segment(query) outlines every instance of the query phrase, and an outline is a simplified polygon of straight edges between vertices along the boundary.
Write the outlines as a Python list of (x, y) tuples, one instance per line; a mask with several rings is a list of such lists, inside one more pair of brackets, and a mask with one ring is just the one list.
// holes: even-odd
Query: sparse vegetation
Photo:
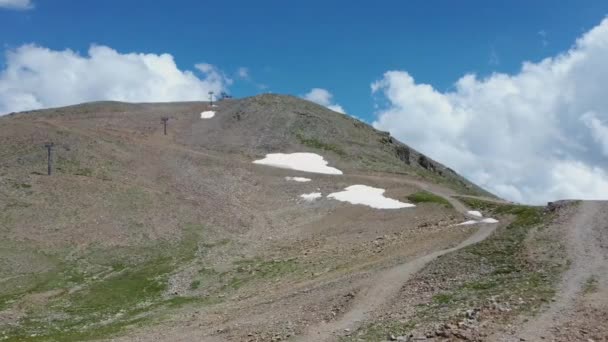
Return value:
[(236, 267), (234, 271), (228, 272), (220, 275), (220, 278), (229, 280), (225, 283), (224, 288), (236, 290), (248, 283), (258, 280), (269, 279), (285, 275), (297, 271), (298, 265), (296, 261), (292, 259), (284, 260), (272, 260), (268, 261), (257, 259), (246, 259), (242, 260), (239, 260), (234, 263)]
[(78, 159), (70, 159), (61, 157), (57, 157), (55, 169), (58, 171), (65, 173), (79, 176), (92, 177), (93, 175), (93, 170), (87, 167), (83, 167)]
[(200, 282), (201, 284), (200, 280), (195, 280), (190, 283), (190, 288), (191, 290), (195, 290), (199, 288), (200, 286)]
[(299, 139), (300, 143), (308, 147), (332, 152), (340, 156), (346, 156), (346, 152), (340, 148), (336, 145), (325, 143), (315, 138), (309, 138), (305, 137), (301, 134), (297, 134), (297, 138)]
[[(265, 96), (219, 103), (217, 121), (201, 123), (198, 114), (205, 104), (133, 104), (101, 103), (39, 111), (35, 116), (3, 117), (0, 153), (0, 233), (0, 341), (75, 341), (126, 338), (125, 330), (142, 340), (177, 337), (185, 326), (229, 340), (287, 340), (323, 320), (331, 324), (357, 312), (360, 303), (387, 320), (364, 326), (352, 338), (373, 341), (387, 340), (388, 334), (403, 335), (433, 322), (444, 322), (495, 297), (516, 313), (533, 311), (552, 296), (552, 282), (559, 270), (556, 262), (530, 262), (528, 248), (539, 241), (532, 233), (548, 219), (539, 208), (497, 204), (462, 198), (469, 205), (508, 223), (485, 242), (438, 258), (424, 270), (391, 272), (412, 258), (455, 246), (478, 226), (448, 226), (460, 218), (445, 198), (423, 190), (406, 197), (410, 202), (422, 204), (419, 209), (382, 211), (318, 202), (313, 206), (292, 199), (315, 188), (326, 191), (367, 180), (394, 193), (409, 194), (411, 181), (432, 184), (429, 189), (443, 188), (441, 193), (480, 194), (481, 190), (439, 164), (400, 144), (363, 123), (293, 97)], [(251, 167), (251, 156), (301, 150), (319, 153), (345, 172), (342, 177), (317, 176), (307, 184), (285, 183), (282, 178), (293, 171)], [(54, 176), (46, 176), (46, 152), (42, 146), (49, 139), (56, 143)], [(171, 137), (164, 137), (158, 118), (172, 112)], [(590, 279), (586, 291), (592, 293), (598, 281)], [(381, 283), (382, 291), (365, 291)], [(400, 307), (391, 312), (390, 303)]]
[[(55, 289), (63, 290), (50, 299), (45, 309), (37, 308), (20, 321), (19, 325), (8, 329), (5, 336), (8, 341), (51, 341), (55, 340), (68, 341), (78, 341), (98, 338), (110, 334), (114, 334), (127, 325), (144, 322), (153, 309), (168, 305), (173, 306), (197, 300), (197, 298), (165, 298), (163, 294), (167, 287), (167, 281), (170, 274), (193, 258), (198, 250), (200, 225), (184, 225), (184, 237), (179, 242), (167, 242), (147, 247), (139, 247), (132, 257), (126, 250), (101, 251), (95, 252), (86, 257), (87, 263), (95, 260), (104, 261), (108, 268), (93, 274), (85, 274), (77, 263), (64, 263), (48, 273), (46, 278), (37, 277), (36, 285), (25, 290), (26, 292), (15, 293), (2, 299), (5, 303), (28, 294), (39, 293)], [(55, 318), (48, 322), (49, 314)], [(147, 316), (140, 316), (144, 312), (148, 312)], [(76, 287), (77, 291), (67, 291)]]
[(447, 207), (452, 207), (452, 205), (444, 198), (426, 191), (420, 191), (407, 196), (407, 199), (411, 202), (416, 204), (423, 203), (435, 203)]
[(584, 288), (583, 286), (583, 291), (585, 294), (589, 294), (593, 293), (597, 290), (598, 286), (598, 278), (593, 275), (589, 277), (585, 283)]
[[(410, 333), (412, 325), (422, 325), (432, 322), (447, 321), (467, 309), (483, 306), (494, 298), (504, 301), (504, 305), (509, 307), (510, 315), (538, 310), (545, 303), (549, 302), (555, 292), (555, 284), (559, 275), (564, 269), (564, 265), (553, 262), (541, 262), (537, 259), (533, 265), (524, 257), (527, 246), (525, 241), (530, 231), (543, 225), (551, 218), (543, 213), (543, 208), (527, 206), (498, 204), (474, 199), (462, 198), (471, 208), (483, 210), (493, 215), (507, 219), (511, 217), (512, 221), (508, 226), (498, 231), (491, 237), (481, 242), (445, 256), (430, 264), (420, 275), (421, 282), (432, 282), (430, 278), (439, 269), (444, 277), (458, 277), (459, 281), (439, 291), (434, 291), (430, 301), (417, 306), (414, 315), (408, 320), (400, 323), (388, 321), (379, 322), (360, 328), (361, 333), (365, 336), (371, 332), (376, 336), (386, 337), (388, 333)], [(464, 276), (458, 272), (464, 264), (469, 271)], [(530, 245), (536, 243), (529, 240)], [(354, 338), (347, 338), (348, 342)]]

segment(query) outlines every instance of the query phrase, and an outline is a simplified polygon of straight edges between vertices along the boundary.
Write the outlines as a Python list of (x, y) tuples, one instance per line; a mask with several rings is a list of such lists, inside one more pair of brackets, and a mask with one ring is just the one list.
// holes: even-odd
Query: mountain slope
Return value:
[[(237, 100), (226, 100), (221, 103), (221, 114), (211, 120), (201, 120), (198, 114), (206, 108), (206, 103), (156, 104), (130, 104), (106, 102), (88, 104), (31, 113), (36, 116), (71, 121), (81, 128), (93, 128), (104, 133), (133, 134), (143, 137), (149, 137), (160, 129), (160, 116), (169, 116), (170, 137), (176, 143), (190, 148), (242, 154), (249, 156), (258, 156), (273, 152), (289, 152), (307, 150), (324, 152), (328, 158), (341, 166), (359, 170), (404, 173), (424, 177), (435, 182), (443, 182), (463, 193), (490, 195), (448, 168), (394, 139), (388, 133), (379, 131), (360, 121), (313, 103), (294, 97), (268, 94)], [(31, 114), (19, 114), (19, 118), (24, 119)]]
[[(295, 337), (314, 340), (320, 330), (331, 340), (346, 334), (343, 325), (372, 341), (385, 337), (387, 332), (412, 331), (407, 314), (416, 306), (404, 305), (403, 296), (419, 286), (419, 278), (434, 270), (424, 289), (436, 291), (442, 287), (434, 281), (459, 269), (461, 260), (468, 260), (470, 282), (495, 271), (508, 290), (524, 277), (531, 276), (529, 262), (503, 264), (501, 260), (519, 260), (520, 247), (531, 228), (553, 220), (539, 208), (522, 207), (491, 198), (481, 201), (486, 193), (452, 171), (364, 123), (303, 100), (287, 96), (263, 95), (244, 99), (222, 101), (212, 108), (206, 103), (133, 104), (102, 102), (16, 114), (0, 118), (0, 316), (0, 341), (74, 341), (119, 338), (125, 340), (273, 341)], [(343, 175), (315, 174), (251, 163), (269, 153), (312, 152), (323, 156), (331, 166), (344, 171)], [(356, 184), (386, 189), (386, 197), (418, 205), (414, 208), (386, 210), (334, 200), (328, 196)], [(468, 207), (499, 219), (499, 224), (456, 225), (473, 218)], [(527, 292), (533, 297), (555, 284), (560, 268)], [(47, 177), (45, 142), (54, 141), (54, 174)], [(481, 300), (492, 292), (473, 286), (470, 295)], [(301, 194), (322, 193), (318, 200), (304, 200)], [(211, 119), (200, 119), (201, 111), (216, 111)], [(519, 278), (502, 273), (501, 269), (517, 269)], [(169, 117), (167, 135), (163, 135), (162, 116)], [(446, 307), (445, 317), (455, 313), (456, 304)], [(487, 245), (466, 245), (487, 237)], [(285, 177), (310, 178), (309, 182), (297, 182)]]

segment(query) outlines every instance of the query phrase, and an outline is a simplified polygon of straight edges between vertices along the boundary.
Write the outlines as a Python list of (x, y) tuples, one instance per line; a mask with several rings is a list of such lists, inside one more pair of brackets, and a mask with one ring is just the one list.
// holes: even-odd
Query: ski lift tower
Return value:
[(51, 176), (52, 172), (52, 149), (54, 145), (54, 143), (53, 142), (49, 142), (45, 144), (45, 146), (47, 149), (47, 165), (48, 163), (47, 172), (48, 176)]
[(167, 117), (162, 117), (161, 120), (163, 122), (164, 128), (164, 135), (167, 135), (167, 121), (170, 119)]

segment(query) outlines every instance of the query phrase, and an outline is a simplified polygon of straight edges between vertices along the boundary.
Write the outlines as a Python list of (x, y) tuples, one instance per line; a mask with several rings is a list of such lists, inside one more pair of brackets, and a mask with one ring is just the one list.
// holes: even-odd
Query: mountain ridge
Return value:
[[(203, 149), (260, 156), (266, 153), (295, 152), (304, 149), (322, 152), (340, 161), (345, 160), (355, 168), (366, 171), (402, 173), (425, 177), (432, 181), (443, 181), (464, 194), (496, 197), (449, 168), (392, 137), (388, 132), (379, 131), (367, 123), (306, 100), (288, 95), (264, 94), (241, 99), (228, 99), (221, 101), (221, 114), (213, 120), (201, 120), (197, 115), (206, 108), (209, 102), (142, 103), (127, 103), (116, 101), (99, 101), (57, 108), (8, 114), (5, 118), (33, 118), (29, 115), (53, 118), (64, 117), (74, 119), (90, 118), (101, 120), (104, 115), (120, 124), (127, 120), (109, 114), (137, 112), (141, 124), (127, 122), (126, 126), (141, 134), (151, 134), (155, 130), (153, 116), (169, 116), (169, 127), (175, 141), (183, 145)], [(97, 109), (102, 107), (107, 114)], [(145, 119), (143, 113), (149, 113)]]

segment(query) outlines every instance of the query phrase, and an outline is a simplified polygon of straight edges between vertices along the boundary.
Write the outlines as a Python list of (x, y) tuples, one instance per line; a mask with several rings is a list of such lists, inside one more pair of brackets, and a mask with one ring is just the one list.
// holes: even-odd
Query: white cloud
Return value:
[(543, 47), (546, 47), (549, 43), (547, 37), (548, 35), (546, 31), (544, 30), (540, 30), (538, 33), (538, 34), (541, 38), (541, 42)]
[(320, 88), (312, 88), (311, 91), (303, 96), (304, 99), (311, 101), (326, 107), (334, 111), (345, 114), (346, 113), (342, 106), (338, 104), (332, 103), (333, 95), (328, 91), (324, 89)]
[(601, 146), (603, 154), (608, 157), (608, 127), (598, 118), (594, 112), (589, 112), (582, 115), (581, 119), (585, 125), (589, 128), (591, 135), (597, 144)]
[(207, 100), (209, 90), (220, 94), (232, 81), (211, 64), (198, 64), (194, 67), (201, 73), (201, 78), (191, 71), (178, 69), (171, 54), (154, 54), (132, 53), (122, 54), (106, 46), (92, 46), (85, 57), (71, 50), (57, 51), (33, 45), (25, 45), (6, 53), (6, 68), (0, 71), (0, 115), (10, 112), (67, 105), (98, 100), (111, 100), (133, 102), (159, 102), (201, 100)]
[(389, 105), (379, 110), (373, 126), (389, 131), (398, 138), (436, 159), (452, 167), (470, 179), (495, 193), (511, 200), (536, 203), (563, 198), (608, 199), (608, 124), (608, 96), (604, 93), (608, 80), (608, 18), (597, 26), (582, 36), (569, 51), (537, 63), (525, 62), (519, 72), (513, 75), (497, 73), (482, 79), (470, 74), (458, 79), (453, 91), (441, 92), (426, 84), (416, 83), (408, 73), (403, 71), (388, 71), (381, 80), (371, 84), (372, 92), (385, 97)]
[(498, 54), (494, 48), (492, 48), (489, 59), (488, 64), (492, 66), (495, 66), (500, 65), (500, 58)]
[(245, 79), (249, 79), (249, 69), (245, 67), (239, 67), (237, 71), (237, 76), (240, 78)]
[(34, 4), (29, 0), (0, 0), (0, 8), (1, 8), (20, 10), (34, 9)]
[(236, 72), (236, 77), (240, 79), (249, 83), (254, 86), (259, 90), (266, 90), (270, 87), (267, 85), (262, 83), (258, 83), (252, 76), (249, 68), (245, 67), (239, 67)]

